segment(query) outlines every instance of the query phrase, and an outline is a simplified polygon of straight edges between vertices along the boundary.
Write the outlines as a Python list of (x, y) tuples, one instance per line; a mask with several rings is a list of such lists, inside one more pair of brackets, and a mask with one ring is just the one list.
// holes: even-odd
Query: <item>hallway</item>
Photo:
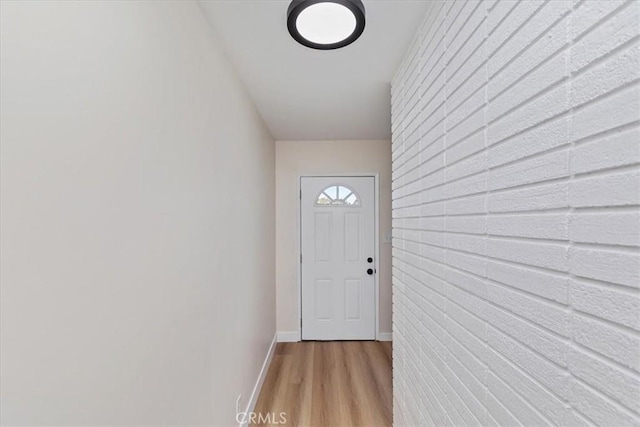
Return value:
[(640, 0), (76, 0), (54, 1), (0, 0), (0, 426), (99, 427), (392, 426), (396, 427), (537, 426), (640, 427)]
[[(274, 414), (276, 422), (281, 412), (285, 413), (286, 425), (301, 426), (390, 426), (392, 422), (392, 397), (391, 356), (392, 346), (390, 342), (359, 341), (307, 341), (294, 343), (279, 343), (277, 347), (254, 412), (261, 415)], [(255, 425), (271, 425), (256, 423)]]

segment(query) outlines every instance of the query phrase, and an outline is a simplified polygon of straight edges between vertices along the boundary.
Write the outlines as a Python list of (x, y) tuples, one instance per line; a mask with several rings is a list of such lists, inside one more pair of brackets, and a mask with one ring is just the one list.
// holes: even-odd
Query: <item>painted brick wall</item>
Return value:
[(640, 2), (634, 1), (434, 1), (392, 84), (394, 375), (394, 425), (640, 425)]

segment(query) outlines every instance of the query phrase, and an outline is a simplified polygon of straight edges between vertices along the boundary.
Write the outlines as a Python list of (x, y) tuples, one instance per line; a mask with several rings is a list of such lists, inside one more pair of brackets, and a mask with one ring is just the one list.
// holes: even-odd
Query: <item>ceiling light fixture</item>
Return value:
[(361, 0), (293, 0), (289, 6), (287, 24), (289, 32), (293, 38), (301, 44), (311, 48), (323, 50), (337, 49), (348, 45), (357, 40), (364, 30), (365, 24), (365, 9)]

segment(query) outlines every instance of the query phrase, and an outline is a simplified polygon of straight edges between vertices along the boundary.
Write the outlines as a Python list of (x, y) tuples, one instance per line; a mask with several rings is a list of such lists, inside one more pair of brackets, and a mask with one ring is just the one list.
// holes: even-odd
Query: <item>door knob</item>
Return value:
[(370, 263), (374, 262), (373, 261), (373, 258), (369, 257), (368, 259), (367, 257), (367, 262)]
[(367, 273), (368, 275), (372, 275), (373, 273), (373, 269), (369, 268), (368, 270), (367, 268)]

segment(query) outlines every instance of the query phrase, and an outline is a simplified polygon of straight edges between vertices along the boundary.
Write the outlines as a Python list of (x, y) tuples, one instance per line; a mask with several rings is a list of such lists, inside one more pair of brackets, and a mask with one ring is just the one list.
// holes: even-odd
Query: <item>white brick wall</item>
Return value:
[(394, 374), (394, 425), (640, 425), (640, 1), (532, 1), (434, 1), (394, 80), (392, 87)]

